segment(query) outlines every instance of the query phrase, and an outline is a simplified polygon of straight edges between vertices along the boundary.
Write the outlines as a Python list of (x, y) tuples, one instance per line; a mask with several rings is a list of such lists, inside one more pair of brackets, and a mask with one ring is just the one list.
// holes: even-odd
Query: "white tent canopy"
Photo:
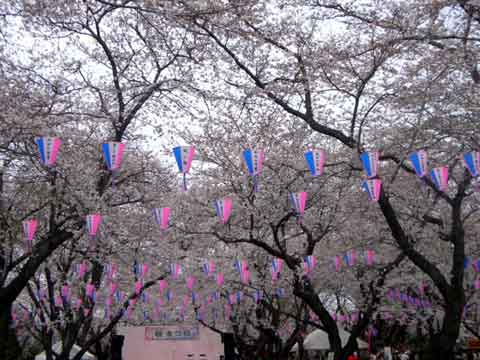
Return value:
[[(304, 349), (307, 350), (329, 350), (330, 346), (329, 342), (328, 335), (325, 331), (318, 329), (307, 335), (303, 343)], [(339, 328), (339, 333), (341, 340), (343, 346), (345, 346), (349, 338), (350, 333), (345, 330)], [(367, 349), (369, 344), (357, 338), (357, 342), (359, 349)], [(291, 351), (297, 351), (298, 347), (298, 344), (295, 344)]]
[[(70, 354), (70, 358), (73, 358), (81, 349), (81, 347), (77, 345), (74, 345), (71, 350)], [(95, 356), (88, 352), (87, 352), (82, 356), (81, 360), (94, 360)], [(56, 353), (57, 353), (61, 352), (61, 348), (62, 344), (59, 342), (52, 346), (52, 350)], [(46, 360), (46, 352), (43, 352), (35, 356), (35, 360)]]

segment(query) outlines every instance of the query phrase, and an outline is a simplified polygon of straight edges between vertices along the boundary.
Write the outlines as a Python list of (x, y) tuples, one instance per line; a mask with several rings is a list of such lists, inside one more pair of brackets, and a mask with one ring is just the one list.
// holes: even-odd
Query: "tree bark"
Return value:
[(465, 255), (464, 232), (461, 209), (462, 205), (462, 201), (465, 195), (465, 187), (468, 183), (470, 179), (466, 178), (463, 183), (460, 183), (455, 197), (451, 203), (452, 207), (452, 225), (448, 240), (454, 245), (453, 262), (451, 273), (451, 282), (449, 283), (445, 277), (435, 265), (427, 260), (423, 255), (416, 251), (412, 242), (408, 235), (405, 233), (387, 196), (382, 189), (381, 197), (379, 201), (379, 205), (395, 239), (400, 248), (411, 261), (426, 274), (431, 278), (445, 301), (443, 325), (440, 332), (431, 337), (429, 345), (427, 357), (436, 360), (448, 360), (453, 359), (454, 348), (459, 334), (463, 310), (465, 303), (465, 293), (463, 288), (464, 276), (464, 261)]
[(454, 360), (454, 349), (459, 333), (460, 328), (462, 311), (464, 302), (461, 297), (454, 300), (452, 299), (445, 309), (445, 315), (442, 328), (440, 332), (431, 337), (427, 351), (426, 359), (439, 360)]
[(331, 350), (335, 353), (335, 360), (343, 360), (347, 356), (343, 356), (341, 339), (338, 330), (337, 324), (330, 315), (328, 311), (321, 302), (317, 294), (312, 287), (308, 279), (304, 279), (302, 287), (297, 281), (294, 291), (294, 295), (302, 299), (317, 315), (320, 319), (328, 335)]
[(12, 322), (11, 313), (12, 303), (0, 303), (0, 359), (5, 360), (16, 360), (21, 358), (21, 349), (18, 342), (14, 328), (12, 328)]

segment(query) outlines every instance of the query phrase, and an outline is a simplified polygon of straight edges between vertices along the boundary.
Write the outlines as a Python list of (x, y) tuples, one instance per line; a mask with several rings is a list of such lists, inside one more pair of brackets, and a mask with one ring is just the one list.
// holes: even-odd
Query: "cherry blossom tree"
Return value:
[[(237, 7), (226, 4), (206, 10), (208, 3), (183, 4), (190, 11), (189, 26), (195, 25), (217, 47), (212, 50), (212, 73), (220, 74), (214, 90), (206, 89), (203, 94), (216, 100), (221, 92), (229, 107), (245, 111), (254, 107), (282, 111), (284, 119), (298, 120), (319, 136), (318, 142), (330, 144), (334, 140), (334, 153), (343, 153), (353, 174), (361, 170), (357, 155), (367, 150), (380, 149), (382, 189), (377, 213), (370, 218), (378, 227), (380, 219), (387, 230), (384, 234), (420, 271), (428, 276), (434, 285), (444, 312), (443, 325), (430, 341), (430, 352), (434, 358), (451, 358), (459, 332), (465, 300), (464, 262), (466, 251), (475, 250), (471, 240), (479, 230), (475, 227), (477, 214), (471, 176), (457, 159), (465, 152), (479, 147), (473, 124), (477, 74), (475, 56), (477, 44), (477, 7), (469, 2), (418, 2), (408, 5), (393, 0), (379, 6), (376, 2), (354, 3), (344, 1), (281, 1), (277, 2), (247, 1)], [(448, 165), (451, 185), (443, 192), (426, 176), (419, 187), (407, 155), (420, 148), (429, 150), (431, 166)], [(265, 121), (266, 116), (255, 113), (255, 119), (241, 123), (242, 127)], [(339, 343), (333, 325), (329, 335), (332, 344)], [(333, 322), (325, 312), (321, 319), (325, 325)], [(440, 252), (434, 255), (430, 251), (432, 245)], [(275, 127), (273, 131), (280, 136), (281, 128)]]
[[(58, 257), (58, 250), (78, 240), (84, 232), (85, 216), (96, 211), (104, 216), (111, 227), (110, 237), (101, 240), (98, 257), (105, 253), (111, 257), (135, 247), (142, 235), (129, 232), (142, 224), (132, 214), (141, 203), (143, 213), (166, 199), (162, 195), (170, 190), (172, 176), (145, 147), (150, 139), (138, 130), (145, 124), (137, 120), (141, 116), (144, 120), (153, 116), (150, 105), (156, 103), (156, 111), (163, 106), (181, 108), (182, 104), (176, 97), (188, 75), (188, 67), (179, 66), (188, 62), (191, 54), (179, 28), (177, 33), (157, 18), (154, 22), (139, 14), (136, 23), (129, 22), (132, 14), (107, 5), (79, 2), (52, 5), (47, 1), (11, 3), (8, 14), (16, 15), (7, 21), (13, 29), (32, 39), (33, 47), (24, 46), (15, 54), (7, 40), (3, 55), (10, 56), (2, 68), (2, 81), (5, 85), (2, 92), (1, 153), (3, 163), (1, 175), (2, 213), (2, 228), (0, 308), (0, 344), (2, 359), (17, 358), (19, 351), (10, 325), (12, 304), (24, 291), (29, 281), (50, 256)], [(37, 136), (57, 136), (63, 140), (56, 168), (41, 167), (33, 140)], [(100, 144), (107, 141), (128, 142), (122, 169), (114, 175), (103, 165)], [(41, 221), (31, 253), (24, 252), (21, 228), (22, 220), (35, 217)], [(151, 248), (156, 244), (150, 240), (143, 248)], [(162, 131), (152, 120), (153, 131)]]
[[(85, 215), (98, 211), (108, 218), (109, 228), (101, 239), (98, 259), (118, 259), (126, 251), (129, 265), (136, 261), (181, 261), (187, 272), (197, 277), (203, 261), (214, 257), (234, 289), (236, 276), (230, 264), (243, 258), (252, 266), (283, 258), (285, 290), (295, 296), (288, 306), (308, 305), (318, 319), (316, 326), (327, 331), (336, 359), (345, 359), (379, 313), (395, 312), (387, 300), (393, 288), (406, 296), (424, 297), (443, 318), (439, 330), (430, 327), (428, 353), (432, 358), (451, 359), (462, 321), (475, 331), (475, 317), (467, 308), (476, 302), (475, 285), (465, 258), (475, 259), (478, 249), (474, 241), (478, 231), (478, 185), (459, 160), (466, 151), (478, 149), (477, 109), (479, 8), (471, 1), (364, 2), (308, 0), (176, 1), (81, 1), (55, 3), (46, 0), (12, 5), (1, 10), (2, 19), (22, 19), (26, 32), (50, 46), (14, 54), (7, 29), (2, 46), (2, 115), (0, 148), (3, 164), (1, 181), (2, 247), (1, 253), (0, 326), (0, 348), (14, 349), (15, 338), (10, 330), (11, 304), (22, 294), (42, 265), (82, 238)], [(156, 160), (180, 142), (195, 145), (198, 151), (186, 192), (173, 191), (175, 177)], [(377, 179), (383, 182), (378, 202), (369, 202), (360, 189), (363, 169), (358, 155), (375, 149), (381, 153)], [(158, 249), (145, 211), (161, 202), (175, 207), (175, 224)], [(56, 169), (40, 167), (32, 138), (39, 135), (56, 135), (65, 140)], [(429, 169), (446, 165), (449, 175), (448, 188), (441, 189), (428, 175), (419, 178), (407, 157), (419, 148), (428, 151)], [(129, 141), (123, 170), (113, 178), (103, 165), (98, 145), (105, 141)], [(349, 311), (326, 304), (332, 296), (350, 301), (359, 315), (349, 327), (353, 336), (342, 347), (336, 316)], [(43, 218), (31, 257), (20, 249), (20, 222), (31, 217)], [(256, 180), (248, 176), (241, 153), (248, 148), (266, 151), (263, 173)], [(377, 262), (336, 269), (333, 258), (354, 252), (375, 251)], [(325, 150), (327, 159), (323, 176), (311, 177), (302, 154), (312, 148)], [(233, 199), (234, 211), (227, 224), (218, 223), (212, 201), (226, 197)], [(303, 191), (309, 195), (304, 215), (293, 212), (288, 194)], [(148, 153), (149, 131), (164, 137), (157, 153)], [(261, 331), (250, 329), (241, 340), (264, 342)], [(240, 330), (253, 312), (246, 311), (232, 323)], [(308, 255), (319, 261), (314, 271), (303, 271)], [(180, 297), (193, 295), (175, 282)], [(211, 285), (199, 285), (198, 291), (210, 291)], [(428, 283), (426, 292), (416, 291), (422, 283)]]

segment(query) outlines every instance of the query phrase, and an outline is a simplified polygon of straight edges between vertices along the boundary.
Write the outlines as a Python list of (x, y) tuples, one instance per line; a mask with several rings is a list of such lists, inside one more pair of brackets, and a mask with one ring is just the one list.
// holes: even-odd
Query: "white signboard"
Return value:
[(153, 326), (149, 326), (145, 327), (145, 341), (170, 340), (191, 340), (199, 338), (199, 329), (198, 325), (183, 325), (175, 325)]

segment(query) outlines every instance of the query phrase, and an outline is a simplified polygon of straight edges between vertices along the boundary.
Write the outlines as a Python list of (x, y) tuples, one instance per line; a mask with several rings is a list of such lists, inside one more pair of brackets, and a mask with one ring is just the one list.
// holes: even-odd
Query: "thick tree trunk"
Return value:
[(15, 331), (12, 327), (11, 308), (12, 304), (0, 304), (0, 359), (5, 360), (16, 360), (21, 358), (21, 349), (18, 342)]
[(444, 360), (454, 360), (454, 349), (460, 331), (462, 311), (464, 302), (463, 296), (463, 292), (455, 299), (450, 301), (445, 308), (445, 315), (442, 328), (440, 332), (431, 337), (426, 356), (427, 359)]
[(294, 295), (302, 299), (315, 313), (319, 318), (327, 333), (331, 349), (335, 355), (335, 360), (343, 360), (342, 351), (342, 345), (341, 340), (336, 322), (330, 315), (328, 311), (321, 302), (318, 296), (312, 287), (309, 280), (305, 277), (302, 281), (302, 285), (299, 281), (295, 284), (294, 291)]
[(449, 360), (454, 358), (454, 348), (459, 335), (465, 301), (464, 280), (464, 270), (465, 248), (464, 237), (465, 233), (462, 221), (462, 201), (465, 196), (465, 187), (471, 179), (468, 176), (464, 182), (459, 184), (457, 194), (453, 200), (452, 205), (452, 225), (449, 236), (450, 242), (454, 245), (453, 262), (451, 273), (451, 285), (444, 297), (445, 303), (444, 308), (445, 314), (441, 331), (432, 337), (429, 346), (429, 354), (432, 359), (441, 360)]
[(462, 200), (465, 195), (465, 187), (468, 182), (468, 178), (467, 181), (459, 184), (457, 194), (451, 202), (452, 208), (452, 225), (449, 236), (449, 241), (454, 245), (453, 262), (451, 273), (451, 283), (449, 283), (445, 277), (440, 271), (436, 265), (427, 260), (427, 258), (415, 250), (413, 245), (401, 226), (391, 205), (383, 190), (379, 204), (386, 220), (390, 227), (393, 235), (402, 250), (414, 264), (430, 277), (445, 301), (445, 314), (442, 328), (440, 332), (431, 337), (426, 358), (434, 360), (449, 360), (454, 358), (453, 352), (459, 333), (463, 309), (465, 302), (465, 295), (463, 287), (464, 277), (464, 262), (465, 256), (464, 233), (461, 214), (461, 210)]

